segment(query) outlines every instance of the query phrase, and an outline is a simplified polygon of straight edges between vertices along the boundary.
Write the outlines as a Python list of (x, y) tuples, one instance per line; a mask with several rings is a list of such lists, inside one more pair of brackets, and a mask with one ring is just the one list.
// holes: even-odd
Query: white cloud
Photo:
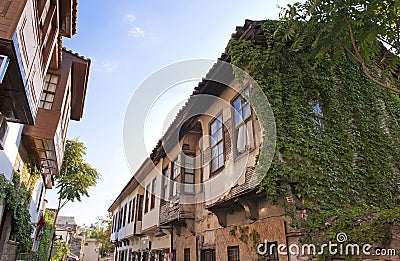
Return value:
[(135, 21), (136, 19), (135, 15), (133, 14), (126, 14), (125, 17), (126, 20), (131, 23)]
[(118, 65), (114, 63), (108, 62), (106, 62), (102, 64), (102, 66), (105, 72), (110, 73), (114, 71), (114, 70), (118, 68)]
[(111, 73), (117, 69), (118, 68), (118, 64), (114, 62), (105, 61), (107, 62), (102, 62), (98, 64), (99, 63), (95, 63), (96, 66), (94, 67), (95, 71), (105, 73)]
[(132, 27), (128, 32), (130, 35), (136, 38), (144, 38), (144, 33), (143, 29), (140, 28), (140, 27), (134, 26), (136, 27)]

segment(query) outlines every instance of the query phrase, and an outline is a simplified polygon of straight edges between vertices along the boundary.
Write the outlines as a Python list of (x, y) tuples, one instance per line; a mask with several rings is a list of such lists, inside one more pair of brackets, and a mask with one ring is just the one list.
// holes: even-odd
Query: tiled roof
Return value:
[(213, 66), (202, 80), (194, 89), (192, 93), (189, 98), (179, 111), (172, 122), (167, 129), (164, 134), (155, 147), (152, 151), (150, 157), (153, 161), (157, 161), (158, 157), (162, 156), (164, 152), (164, 148), (162, 146), (162, 141), (167, 139), (175, 130), (176, 132), (176, 126), (178, 126), (180, 121), (184, 120), (184, 115), (190, 107), (194, 105), (196, 96), (197, 95), (204, 93), (204, 92), (210, 83), (210, 79), (212, 79), (214, 75), (218, 74), (221, 68), (221, 61), (230, 63), (230, 56), (224, 53)]
[(239, 40), (250, 40), (255, 41), (256, 44), (265, 45), (266, 45), (266, 39), (263, 31), (262, 26), (265, 22), (265, 20), (257, 21), (246, 19), (245, 22), (244, 26), (240, 26), (236, 27), (236, 32), (232, 34), (232, 39)]
[(90, 58), (85, 58), (87, 57), (82, 56), (78, 53), (76, 53), (71, 50), (69, 50), (64, 47), (63, 46), (62, 50), (78, 58), (88, 62), (89, 62), (90, 64), (91, 60)]
[[(157, 160), (158, 157), (163, 155), (164, 153), (162, 146), (162, 142), (171, 133), (182, 119), (184, 114), (192, 104), (195, 96), (204, 92), (205, 88), (210, 81), (207, 79), (212, 79), (214, 75), (218, 74), (221, 67), (219, 62), (214, 64), (214, 65), (207, 74), (205, 78), (195, 87), (193, 92), (184, 106), (180, 109), (175, 118), (168, 128), (163, 136), (159, 141), (153, 150), (150, 156), (151, 160)], [(232, 39), (239, 40), (246, 40), (251, 39), (255, 40), (259, 44), (265, 44), (265, 37), (262, 28), (262, 26), (265, 21), (263, 20), (259, 21), (255, 21), (247, 19), (245, 21), (245, 25), (240, 27), (236, 27), (236, 32), (232, 34)], [(221, 61), (230, 63), (230, 56), (224, 52), (218, 60)]]
[(72, 23), (72, 33), (74, 36), (77, 32), (77, 20), (78, 4), (78, 0), (73, 0), (73, 5), (72, 16), (73, 14)]

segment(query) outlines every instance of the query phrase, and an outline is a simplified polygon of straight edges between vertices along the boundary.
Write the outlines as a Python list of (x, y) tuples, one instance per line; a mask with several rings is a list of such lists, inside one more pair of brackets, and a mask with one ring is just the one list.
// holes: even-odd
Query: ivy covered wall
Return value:
[[(312, 48), (305, 43), (300, 50), (294, 47), (284, 22), (266, 21), (263, 26), (267, 46), (258, 45), (250, 40), (231, 40), (226, 50), (231, 57), (232, 64), (244, 69), (257, 81), (267, 96), (274, 111), (277, 131), (277, 141), (276, 154), (270, 169), (260, 170), (267, 172), (260, 189), (266, 191), (271, 200), (294, 195), (301, 200), (302, 206), (307, 212), (307, 218), (299, 220), (294, 219), (291, 225), (302, 229), (307, 241), (318, 241), (334, 239), (338, 232), (348, 233), (349, 240), (357, 243), (372, 242), (384, 243), (390, 235), (390, 227), (400, 221), (400, 99), (398, 95), (376, 85), (367, 79), (360, 66), (348, 53), (335, 50), (331, 56), (329, 51), (322, 57), (316, 54), (320, 51)], [(383, 77), (376, 66), (372, 74), (378, 79)], [(399, 86), (397, 79), (391, 79), (392, 84)], [(360, 219), (366, 221), (356, 223)]]
[(20, 177), (18, 173), (14, 173), (10, 182), (4, 175), (5, 174), (0, 174), (0, 200), (3, 200), (7, 210), (12, 210), (11, 234), (9, 235), (9, 239), (18, 242), (18, 253), (30, 252), (32, 245), (31, 234), (33, 230), (30, 220), (30, 215), (28, 209), (28, 205), (30, 201), (30, 194), (25, 185), (20, 182)]

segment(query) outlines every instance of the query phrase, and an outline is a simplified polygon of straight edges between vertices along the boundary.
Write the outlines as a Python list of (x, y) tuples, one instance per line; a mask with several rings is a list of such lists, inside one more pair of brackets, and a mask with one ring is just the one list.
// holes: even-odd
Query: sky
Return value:
[[(97, 217), (107, 215), (107, 210), (132, 176), (125, 159), (122, 136), (124, 115), (131, 96), (138, 85), (155, 71), (172, 63), (184, 60), (200, 58), (216, 60), (223, 52), (236, 26), (243, 26), (245, 20), (277, 19), (280, 11), (279, 6), (284, 7), (293, 0), (254, 0), (250, 1), (224, 0), (194, 0), (190, 1), (184, 0), (155, 1), (123, 0), (110, 1), (99, 0), (95, 1), (79, 1), (77, 34), (71, 39), (64, 39), (64, 46), (92, 60), (89, 83), (83, 119), (78, 122), (71, 122), (68, 138), (76, 138), (85, 143), (87, 150), (86, 160), (101, 173), (101, 177), (96, 187), (89, 189), (90, 198), (83, 198), (81, 202), (68, 203), (59, 215), (74, 216), (79, 225), (89, 225), (96, 222)], [(178, 90), (158, 99), (152, 110), (153, 112), (168, 111), (182, 102), (192, 91), (196, 83), (181, 85)], [(161, 136), (166, 124), (165, 119), (170, 113), (156, 116), (150, 114), (148, 119), (153, 126), (152, 131), (146, 134), (146, 147), (151, 149)], [(48, 208), (55, 208), (57, 204), (56, 189), (47, 192)]]

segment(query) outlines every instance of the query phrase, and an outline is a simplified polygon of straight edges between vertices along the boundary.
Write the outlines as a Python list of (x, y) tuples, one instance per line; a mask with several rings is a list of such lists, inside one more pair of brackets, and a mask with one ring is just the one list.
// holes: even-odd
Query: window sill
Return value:
[(210, 173), (210, 178), (211, 178), (217, 175), (224, 170), (225, 166), (226, 165), (224, 165), (220, 167), (214, 171)]
[(234, 162), (236, 162), (240, 160), (246, 156), (249, 156), (252, 152), (256, 150), (256, 148), (257, 147), (253, 146), (251, 148), (246, 150), (243, 152), (239, 154), (236, 152), (234, 152)]

